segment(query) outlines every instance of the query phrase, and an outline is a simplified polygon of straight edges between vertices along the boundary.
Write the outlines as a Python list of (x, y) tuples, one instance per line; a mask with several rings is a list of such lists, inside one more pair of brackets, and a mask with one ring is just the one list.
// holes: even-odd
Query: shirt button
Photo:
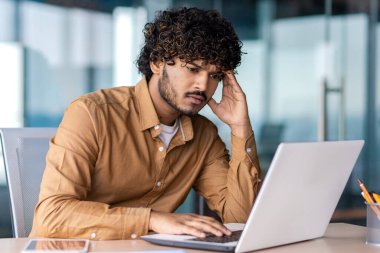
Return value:
[(96, 236), (96, 233), (94, 232), (93, 233), (92, 232), (90, 236), (93, 240)]
[(138, 236), (134, 233), (132, 233), (131, 236), (132, 239), (136, 239), (137, 237)]
[(161, 182), (159, 180), (156, 184), (157, 187), (160, 187), (161, 186)]
[(154, 128), (156, 130), (157, 130), (161, 127), (159, 125), (155, 125)]
[(247, 148), (246, 151), (246, 152), (251, 153), (252, 151), (252, 149), (251, 148)]
[(159, 150), (161, 153), (164, 149), (164, 147), (160, 146), (159, 149)]

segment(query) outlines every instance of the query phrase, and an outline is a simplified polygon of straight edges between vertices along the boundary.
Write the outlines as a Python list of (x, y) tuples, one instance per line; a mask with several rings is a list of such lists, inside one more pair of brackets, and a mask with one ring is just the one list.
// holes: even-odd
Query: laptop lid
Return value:
[(246, 224), (239, 241), (222, 244), (194, 241), (190, 240), (195, 237), (184, 235), (162, 235), (158, 234), (143, 236), (142, 239), (151, 242), (168, 246), (187, 247), (210, 250), (244, 252), (292, 243), (317, 238), (323, 236), (357, 159), (365, 141), (357, 141), (318, 142), (300, 143), (280, 143)]
[(338, 202), (363, 146), (364, 140), (354, 141), (320, 142), (310, 143), (284, 143), (280, 144), (269, 169), (236, 249), (236, 252), (244, 252), (307, 240), (323, 236)]

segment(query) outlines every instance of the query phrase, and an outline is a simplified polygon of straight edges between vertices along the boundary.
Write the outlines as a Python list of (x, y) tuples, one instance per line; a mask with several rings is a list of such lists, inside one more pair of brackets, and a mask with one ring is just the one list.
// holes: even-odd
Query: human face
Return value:
[(159, 92), (161, 97), (173, 108), (178, 112), (185, 115), (192, 116), (198, 113), (208, 102), (214, 93), (217, 87), (219, 82), (223, 79), (224, 73), (218, 70), (216, 66), (208, 64), (208, 65), (203, 64), (203, 61), (199, 60), (189, 63), (185, 63), (176, 58), (173, 65), (165, 63), (158, 84)]

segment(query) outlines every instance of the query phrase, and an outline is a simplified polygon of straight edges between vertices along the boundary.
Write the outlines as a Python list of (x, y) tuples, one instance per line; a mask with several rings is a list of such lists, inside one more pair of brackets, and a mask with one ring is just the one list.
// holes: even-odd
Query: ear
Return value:
[(158, 60), (154, 62), (150, 62), (150, 68), (153, 74), (159, 74), (161, 71), (162, 66), (163, 68), (164, 63), (162, 61)]

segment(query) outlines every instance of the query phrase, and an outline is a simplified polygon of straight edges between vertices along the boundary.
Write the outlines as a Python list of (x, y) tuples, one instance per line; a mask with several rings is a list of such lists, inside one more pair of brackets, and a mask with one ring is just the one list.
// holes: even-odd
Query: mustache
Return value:
[(193, 91), (195, 92), (187, 92), (186, 91), (185, 96), (194, 95), (202, 96), (206, 102), (207, 100), (208, 102), (208, 99), (205, 93), (203, 92), (197, 91)]

